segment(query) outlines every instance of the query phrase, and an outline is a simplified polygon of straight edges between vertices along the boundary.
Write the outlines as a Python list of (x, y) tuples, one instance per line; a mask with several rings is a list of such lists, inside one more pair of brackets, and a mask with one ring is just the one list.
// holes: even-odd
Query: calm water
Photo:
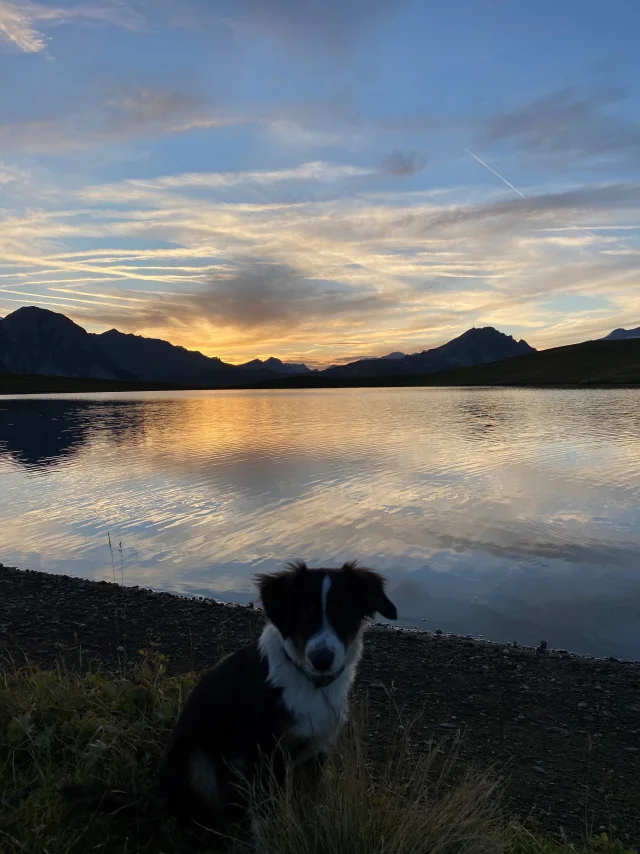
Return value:
[(0, 562), (98, 579), (114, 577), (107, 537), (122, 544), (123, 582), (244, 603), (254, 598), (250, 577), (300, 555), (314, 564), (355, 558), (386, 572), (404, 624), (533, 644), (545, 638), (550, 645), (593, 654), (640, 658), (640, 390), (612, 391), (461, 389), (368, 390), (166, 393), (69, 396), (56, 399), (0, 399)]

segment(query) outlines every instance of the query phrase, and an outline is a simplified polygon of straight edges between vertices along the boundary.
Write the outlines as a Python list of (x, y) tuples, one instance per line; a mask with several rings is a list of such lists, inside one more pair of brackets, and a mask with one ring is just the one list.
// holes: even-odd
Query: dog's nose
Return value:
[(330, 649), (322, 648), (309, 653), (309, 658), (312, 665), (316, 670), (323, 672), (327, 671), (332, 665), (334, 658), (334, 654)]

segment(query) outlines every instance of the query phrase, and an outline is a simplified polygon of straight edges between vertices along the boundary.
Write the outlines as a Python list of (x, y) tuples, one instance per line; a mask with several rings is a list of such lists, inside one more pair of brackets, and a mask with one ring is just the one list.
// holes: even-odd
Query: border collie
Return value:
[(339, 569), (310, 569), (301, 560), (274, 574), (259, 575), (256, 579), (267, 622), (259, 640), (224, 658), (202, 678), (190, 694), (173, 731), (160, 770), (160, 792), (180, 819), (217, 829), (244, 816), (248, 805), (240, 792), (239, 780), (250, 783), (256, 776), (261, 761), (267, 760), (277, 780), (282, 780), (287, 761), (298, 767), (321, 763), (335, 739), (347, 713), (349, 693), (362, 651), (362, 636), (365, 625), (377, 613), (394, 621), (397, 617), (396, 609), (385, 593), (385, 580), (376, 572), (347, 563)]

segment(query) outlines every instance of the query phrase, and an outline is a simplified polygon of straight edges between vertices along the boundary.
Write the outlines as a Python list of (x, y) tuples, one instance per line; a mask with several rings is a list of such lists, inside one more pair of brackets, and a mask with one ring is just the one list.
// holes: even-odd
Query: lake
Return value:
[(425, 388), (136, 393), (0, 399), (0, 561), (8, 565), (105, 580), (242, 603), (254, 600), (251, 574), (279, 568), (284, 561), (303, 556), (312, 565), (330, 565), (353, 558), (386, 573), (402, 624), (535, 645), (543, 638), (553, 647), (599, 656), (640, 658), (640, 390), (566, 390)]

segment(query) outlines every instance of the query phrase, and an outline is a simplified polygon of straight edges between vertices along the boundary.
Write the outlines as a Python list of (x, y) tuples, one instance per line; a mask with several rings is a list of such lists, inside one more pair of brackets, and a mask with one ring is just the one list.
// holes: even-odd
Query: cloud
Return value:
[(640, 123), (610, 112), (609, 108), (624, 100), (624, 92), (612, 89), (585, 90), (574, 87), (556, 91), (513, 110), (496, 116), (489, 122), (487, 133), (490, 140), (509, 142), (532, 156), (558, 159), (563, 162), (588, 161), (591, 166), (608, 166), (621, 158), (637, 164), (640, 160)]
[[(161, 175), (151, 179), (89, 186), (73, 194), (50, 196), (47, 211), (34, 209), (26, 198), (24, 215), (4, 213), (0, 229), (0, 308), (7, 310), (27, 300), (56, 308), (95, 328), (111, 326), (168, 339), (235, 362), (257, 355), (292, 353), (321, 364), (345, 355), (374, 355), (396, 350), (412, 352), (441, 343), (473, 325), (495, 325), (536, 345), (567, 343), (613, 327), (633, 324), (640, 311), (638, 256), (623, 249), (640, 249), (640, 184), (573, 185), (556, 192), (528, 190), (528, 198), (469, 200), (469, 187), (440, 188), (438, 193), (395, 192), (392, 197), (366, 191), (366, 174), (354, 193), (343, 180), (360, 169), (349, 165), (312, 162), (279, 170)], [(570, 324), (551, 298), (559, 294), (598, 297), (580, 303)], [(624, 239), (610, 229), (625, 226)], [(319, 182), (328, 182), (327, 193), (319, 192)]]
[(345, 52), (369, 27), (393, 14), (402, 4), (402, 0), (303, 0), (216, 0), (215, 4), (207, 0), (188, 3), (189, 16), (193, 19), (207, 13), (224, 22), (242, 39), (253, 34), (270, 36), (282, 43), (287, 49), (302, 52), (316, 48), (336, 54)]
[(30, 53), (36, 53), (45, 49), (46, 43), (43, 35), (36, 30), (33, 25), (33, 15), (29, 14), (27, 10), (5, 0), (0, 0), (0, 36), (23, 52)]
[(30, 53), (38, 53), (44, 51), (47, 45), (46, 38), (37, 28), (38, 23), (52, 25), (81, 21), (108, 24), (128, 29), (139, 29), (142, 25), (142, 18), (129, 6), (116, 0), (99, 4), (79, 4), (66, 7), (56, 7), (28, 1), (17, 4), (6, 0), (0, 0), (0, 36), (23, 52)]
[(24, 185), (32, 181), (32, 176), (28, 171), (11, 165), (6, 164), (0, 161), (0, 186), (5, 187), (10, 184)]
[(399, 0), (273, 0), (183, 0), (177, 3), (172, 0), (103, 0), (94, 3), (69, 1), (64, 7), (22, 0), (15, 2), (0, 0), (0, 36), (23, 52), (38, 53), (46, 50), (47, 40), (41, 29), (63, 24), (77, 23), (110, 25), (131, 30), (140, 30), (159, 27), (169, 29), (178, 27), (208, 31), (217, 38), (235, 33), (238, 46), (254, 36), (272, 38), (299, 55), (306, 56), (317, 51), (328, 52), (334, 55), (345, 54), (368, 27), (391, 15), (398, 9)]
[(383, 160), (382, 167), (383, 171), (399, 177), (409, 177), (421, 171), (427, 165), (428, 159), (425, 155), (414, 152), (403, 152), (396, 150), (390, 154)]
[(116, 202), (133, 201), (137, 199), (149, 199), (149, 190), (189, 190), (193, 189), (212, 190), (246, 187), (268, 189), (276, 185), (289, 182), (328, 183), (375, 175), (375, 170), (343, 164), (316, 161), (301, 164), (295, 167), (276, 170), (182, 173), (164, 176), (154, 179), (133, 179), (117, 183), (87, 187), (82, 192), (83, 197), (94, 202)]
[(346, 318), (357, 319), (387, 310), (391, 302), (389, 297), (376, 294), (375, 289), (362, 287), (351, 288), (335, 282), (312, 279), (290, 266), (257, 258), (249, 258), (241, 261), (232, 272), (219, 274), (202, 290), (153, 296), (119, 312), (100, 310), (102, 321), (130, 328), (172, 327), (181, 329), (193, 323), (206, 323), (217, 329), (229, 328), (237, 335), (258, 332), (258, 336), (277, 334), (282, 337), (293, 327), (308, 329), (315, 324)]
[(215, 115), (196, 95), (173, 89), (156, 89), (140, 86), (129, 85), (120, 87), (105, 94), (103, 101), (105, 109), (105, 122), (107, 134), (125, 138), (132, 137), (156, 130), (162, 133), (184, 132), (191, 129), (226, 125), (236, 122), (232, 116)]
[(110, 88), (102, 93), (96, 105), (89, 105), (55, 116), (22, 121), (0, 123), (0, 145), (5, 150), (18, 150), (22, 152), (53, 155), (76, 151), (84, 151), (146, 137), (188, 132), (192, 130), (227, 126), (244, 120), (240, 117), (216, 112), (200, 98), (176, 89), (164, 89), (130, 85)]
[(526, 228), (542, 228), (553, 225), (562, 225), (579, 229), (586, 226), (586, 218), (596, 213), (602, 215), (608, 211), (637, 210), (640, 205), (640, 184), (631, 182), (588, 186), (552, 193), (543, 193), (522, 198), (504, 200), (483, 204), (456, 206), (418, 219), (410, 213), (407, 226), (418, 232), (433, 232), (445, 229), (450, 233), (453, 228), (467, 229), (471, 226), (485, 238), (488, 232), (503, 234), (513, 233)]

